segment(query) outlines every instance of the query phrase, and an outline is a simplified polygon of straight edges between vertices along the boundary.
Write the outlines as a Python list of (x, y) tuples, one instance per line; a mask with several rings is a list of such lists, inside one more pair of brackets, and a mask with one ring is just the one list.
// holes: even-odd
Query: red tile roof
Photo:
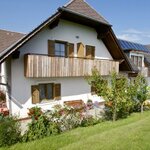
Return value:
[(9, 47), (13, 44), (15, 43), (25, 35), (25, 34), (15, 32), (3, 30), (0, 30), (0, 53)]
[(90, 18), (95, 19), (98, 21), (99, 21), (105, 24), (109, 24), (108, 21), (107, 21), (98, 13), (88, 4), (84, 1), (86, 0), (73, 0), (65, 6), (64, 7), (76, 13), (81, 13), (79, 14), (84, 15)]

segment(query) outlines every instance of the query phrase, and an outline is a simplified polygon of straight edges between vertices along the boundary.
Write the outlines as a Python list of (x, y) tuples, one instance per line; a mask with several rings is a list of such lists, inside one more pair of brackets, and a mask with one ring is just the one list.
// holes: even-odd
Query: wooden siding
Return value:
[(107, 60), (93, 59), (95, 60), (80, 58), (73, 58), (57, 57), (53, 57), (42, 55), (33, 55), (29, 54), (31, 55), (25, 55), (25, 67), (24, 65), (25, 71), (25, 77), (76, 77), (88, 75), (91, 75), (91, 72), (94, 67), (102, 74), (100, 75), (109, 75), (111, 71), (115, 70), (118, 74), (119, 70), (119, 62)]

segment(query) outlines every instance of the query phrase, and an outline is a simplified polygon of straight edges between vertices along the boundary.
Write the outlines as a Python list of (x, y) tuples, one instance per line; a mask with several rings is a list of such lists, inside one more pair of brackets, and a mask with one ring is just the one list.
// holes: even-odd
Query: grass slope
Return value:
[(28, 143), (21, 144), (17, 144), (9, 148), (4, 148), (0, 149), (1, 150), (3, 149), (8, 150), (149, 150), (150, 148), (150, 112), (145, 112), (142, 114), (134, 114), (128, 118), (123, 120), (120, 120), (114, 123), (110, 122), (104, 122), (95, 126), (84, 128), (78, 128), (74, 130), (55, 136), (53, 136), (39, 140)]

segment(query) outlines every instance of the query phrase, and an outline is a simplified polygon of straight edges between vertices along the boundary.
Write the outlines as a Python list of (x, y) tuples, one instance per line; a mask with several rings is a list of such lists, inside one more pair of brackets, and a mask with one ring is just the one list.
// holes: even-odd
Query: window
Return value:
[(84, 57), (89, 58), (91, 59), (95, 57), (95, 46), (87, 45), (85, 47), (83, 43), (77, 43), (77, 56), (79, 57), (83, 57), (86, 58)]
[(138, 66), (141, 67), (142, 67), (142, 57), (138, 57)]
[(53, 95), (53, 84), (40, 84), (39, 87), (40, 97), (40, 101), (45, 100), (49, 100), (54, 98)]
[(139, 56), (131, 55), (131, 59), (133, 63), (139, 67), (142, 67), (142, 56)]
[(61, 84), (48, 83), (46, 84), (33, 85), (31, 88), (32, 96), (32, 103), (34, 104), (39, 103), (44, 100), (60, 100), (61, 98)]
[(55, 45), (55, 55), (58, 56), (65, 56), (66, 54), (66, 44), (64, 43), (60, 43), (56, 42)]
[(67, 42), (63, 41), (56, 41), (48, 40), (48, 55), (52, 56), (56, 56), (69, 57), (73, 57), (74, 55), (74, 44), (72, 43)]
[(86, 45), (86, 58), (94, 58), (95, 56), (95, 46)]

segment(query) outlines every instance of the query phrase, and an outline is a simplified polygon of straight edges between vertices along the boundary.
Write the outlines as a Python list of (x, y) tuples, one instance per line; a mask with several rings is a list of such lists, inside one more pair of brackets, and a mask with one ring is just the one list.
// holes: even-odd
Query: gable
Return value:
[[(88, 7), (89, 12), (92, 11), (92, 13), (83, 12), (74, 10), (68, 6), (75, 4), (76, 3), (80, 3), (80, 7), (83, 6), (85, 8), (85, 4), (87, 6), (83, 0), (74, 0), (69, 4), (71, 5), (64, 6), (58, 9), (58, 10), (55, 14), (50, 17), (36, 28), (22, 39), (8, 49), (3, 52), (5, 53), (0, 54), (0, 62), (2, 62), (9, 56), (21, 47), (31, 39), (47, 26), (51, 29), (57, 26), (58, 23), (60, 19), (62, 19), (78, 23), (84, 25), (94, 28), (97, 32), (99, 40), (100, 39), (101, 39), (109, 51), (109, 52), (113, 58), (114, 59), (118, 61), (119, 60), (123, 61), (124, 62), (120, 64), (120, 70), (125, 71), (132, 71), (132, 69), (133, 69), (125, 55), (122, 51), (122, 50), (111, 28), (111, 25), (104, 21), (101, 16), (97, 13), (97, 15), (92, 8), (88, 5)], [(99, 15), (101, 17), (99, 18), (93, 17), (89, 14), (93, 14), (97, 16)], [(85, 12), (85, 10), (88, 11), (86, 10), (88, 9), (84, 9)]]
[(49, 27), (46, 27), (35, 36), (23, 46), (20, 50), (23, 54), (29, 53), (42, 54), (48, 55), (48, 51), (47, 42), (49, 40), (54, 40), (67, 42), (72, 43), (74, 44), (75, 54), (77, 53), (77, 43), (83, 43), (84, 47), (87, 45), (95, 46), (95, 57), (101, 59), (108, 59), (113, 60), (112, 56), (111, 55), (105, 45), (101, 39), (97, 39), (97, 33), (95, 29), (83, 25), (68, 21), (64, 20), (60, 20), (58, 25), (50, 31)]

